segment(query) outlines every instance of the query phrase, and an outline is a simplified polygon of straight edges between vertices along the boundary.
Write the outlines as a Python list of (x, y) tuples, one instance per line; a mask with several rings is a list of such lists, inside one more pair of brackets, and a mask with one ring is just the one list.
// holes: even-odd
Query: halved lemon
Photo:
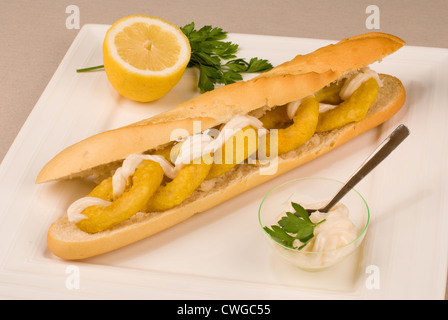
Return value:
[(147, 102), (159, 99), (170, 91), (180, 80), (190, 59), (191, 50), (188, 38), (183, 33), (178, 26), (160, 18), (144, 15), (132, 15), (123, 18), (114, 23), (107, 32), (103, 44), (103, 62), (108, 79), (112, 85), (122, 96), (136, 101)]

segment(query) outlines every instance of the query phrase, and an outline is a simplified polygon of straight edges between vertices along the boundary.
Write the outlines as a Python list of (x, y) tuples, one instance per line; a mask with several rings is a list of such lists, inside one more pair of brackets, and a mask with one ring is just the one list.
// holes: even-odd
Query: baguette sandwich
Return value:
[(82, 259), (105, 253), (128, 245), (175, 225), (199, 212), (205, 211), (241, 193), (322, 155), (386, 121), (401, 108), (405, 100), (405, 90), (400, 80), (390, 75), (379, 74), (367, 67), (404, 46), (404, 41), (394, 36), (381, 33), (370, 33), (345, 39), (335, 44), (326, 46), (306, 55), (300, 55), (250, 80), (227, 85), (205, 93), (151, 118), (89, 137), (63, 150), (47, 163), (38, 175), (36, 184), (64, 179), (83, 178), (98, 180), (98, 185), (87, 196), (74, 202), (66, 213), (50, 226), (47, 238), (48, 247), (55, 255), (64, 259)]

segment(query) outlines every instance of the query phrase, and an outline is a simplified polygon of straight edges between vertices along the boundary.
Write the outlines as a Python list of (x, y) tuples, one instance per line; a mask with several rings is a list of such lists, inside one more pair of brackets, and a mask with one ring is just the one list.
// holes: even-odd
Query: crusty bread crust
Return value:
[(193, 134), (193, 121), (201, 120), (202, 131), (218, 124), (227, 122), (236, 115), (246, 114), (256, 109), (263, 108), (267, 109), (306, 97), (347, 73), (382, 59), (400, 48), (404, 45), (404, 41), (394, 36), (382, 33), (370, 33), (345, 39), (335, 44), (326, 46), (306, 55), (300, 55), (248, 81), (243, 81), (221, 87), (191, 99), (166, 112), (130, 125), (101, 133), (88, 138), (73, 145), (62, 151), (46, 164), (37, 177), (36, 183), (39, 183), (68, 178), (88, 171), (92, 168), (123, 159), (129, 154), (147, 151), (169, 142), (171, 133), (174, 129), (184, 128)]
[(61, 258), (70, 260), (83, 259), (117, 249), (153, 235), (191, 217), (196, 213), (203, 212), (248, 190), (293, 169), (330, 151), (359, 135), (379, 125), (394, 115), (405, 102), (405, 91), (403, 85), (396, 77), (381, 75), (384, 85), (381, 89), (377, 100), (370, 109), (366, 118), (359, 122), (348, 124), (341, 128), (328, 133), (315, 134), (308, 143), (280, 157), (277, 172), (272, 175), (262, 175), (257, 165), (244, 165), (238, 166), (223, 176), (216, 178), (211, 182), (213, 186), (203, 190), (197, 190), (192, 197), (179, 206), (161, 213), (139, 213), (121, 224), (109, 230), (93, 234), (85, 233), (79, 229), (64, 216), (51, 225), (47, 237), (47, 245), (53, 253)]
[[(111, 162), (121, 160), (131, 153), (142, 152), (152, 149), (169, 142), (172, 130), (182, 128), (193, 134), (193, 120), (200, 120), (202, 130), (224, 123), (236, 115), (249, 113), (259, 109), (267, 109), (306, 97), (347, 73), (379, 60), (398, 49), (405, 43), (401, 39), (385, 34), (373, 33), (343, 40), (337, 44), (328, 46), (304, 56), (299, 56), (251, 80), (222, 87), (192, 99), (160, 115), (120, 128), (96, 135), (67, 148), (50, 161), (42, 170), (37, 179), (38, 183), (69, 177)], [(329, 133), (317, 133), (304, 145), (286, 154), (280, 156), (276, 174), (269, 175), (260, 174), (260, 167), (255, 165), (239, 165), (224, 175), (206, 183), (195, 191), (191, 197), (175, 208), (160, 213), (138, 213), (129, 219), (111, 229), (94, 234), (85, 233), (79, 229), (64, 216), (52, 224), (48, 232), (47, 239), (48, 246), (55, 255), (65, 259), (83, 259), (117, 249), (152, 235), (170, 227), (196, 214), (207, 210), (239, 194), (324, 154), (385, 121), (398, 111), (405, 101), (405, 89), (396, 77), (381, 75), (384, 84), (380, 91), (376, 101), (362, 121), (346, 125)]]

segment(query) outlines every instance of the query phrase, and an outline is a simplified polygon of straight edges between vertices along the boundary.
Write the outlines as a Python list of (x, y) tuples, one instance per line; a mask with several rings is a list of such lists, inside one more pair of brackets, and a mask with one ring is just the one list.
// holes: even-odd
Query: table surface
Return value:
[(70, 6), (75, 5), (79, 10), (79, 27), (85, 24), (111, 24), (120, 18), (132, 14), (146, 14), (160, 17), (180, 26), (194, 21), (197, 26), (209, 25), (218, 26), (231, 33), (242, 33), (338, 40), (350, 36), (372, 31), (391, 33), (404, 39), (408, 45), (448, 48), (448, 1), (444, 0), (423, 1), (419, 0), (378, 0), (374, 2), (378, 9), (379, 30), (368, 30), (368, 18), (373, 14), (366, 9), (373, 2), (361, 0), (317, 0), (313, 1), (299, 0), (229, 0), (225, 1), (211, 0), (129, 0), (125, 1), (111, 0), (86, 0), (66, 1), (42, 0), (38, 1), (26, 0), (2, 1), (0, 3), (0, 37), (1, 41), (0, 60), (1, 67), (0, 80), (0, 129), (0, 162), (4, 158), (19, 131), (53, 75), (79, 30), (75, 25), (74, 29), (66, 26), (72, 12)]

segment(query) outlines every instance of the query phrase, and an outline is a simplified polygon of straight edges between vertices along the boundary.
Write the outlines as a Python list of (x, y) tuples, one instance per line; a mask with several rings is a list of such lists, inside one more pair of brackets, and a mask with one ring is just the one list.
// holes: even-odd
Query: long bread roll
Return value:
[[(127, 126), (97, 134), (67, 148), (47, 163), (35, 181), (39, 183), (76, 177), (85, 177), (103, 171), (109, 171), (129, 155), (154, 150), (170, 143), (172, 131), (181, 128), (193, 135), (196, 121), (201, 121), (201, 131), (230, 121), (234, 117), (242, 115), (262, 115), (269, 110), (312, 95), (331, 83), (389, 55), (403, 46), (405, 42), (394, 36), (381, 33), (372, 33), (345, 39), (335, 44), (324, 47), (306, 55), (300, 55), (248, 81), (244, 81), (218, 88), (187, 101), (166, 112)], [(363, 120), (350, 123), (328, 132), (316, 133), (303, 146), (279, 156), (276, 174), (261, 174), (258, 165), (238, 165), (230, 171), (217, 178), (203, 182), (190, 197), (174, 208), (160, 212), (140, 212), (123, 222), (107, 230), (92, 234), (82, 231), (64, 215), (50, 226), (47, 239), (48, 246), (55, 255), (65, 259), (82, 259), (108, 252), (145, 238), (187, 219), (196, 213), (205, 211), (243, 192), (313, 159), (335, 148), (387, 120), (401, 108), (405, 100), (405, 89), (397, 78), (387, 75), (380, 75), (382, 84), (376, 99)]]

